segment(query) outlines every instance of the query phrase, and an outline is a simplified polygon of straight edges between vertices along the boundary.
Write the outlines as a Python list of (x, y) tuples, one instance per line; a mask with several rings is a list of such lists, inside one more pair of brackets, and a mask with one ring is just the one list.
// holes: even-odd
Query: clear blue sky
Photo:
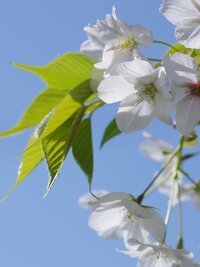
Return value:
[[(174, 43), (173, 28), (159, 13), (160, 0), (125, 0), (121, 1), (63, 0), (22, 0), (14, 1), (9, 0), (1, 2), (0, 21), (1, 44), (0, 49), (0, 86), (1, 90), (0, 107), (0, 129), (4, 130), (12, 126), (21, 116), (23, 111), (33, 99), (45, 86), (41, 80), (32, 74), (14, 68), (8, 63), (15, 62), (36, 65), (46, 64), (61, 54), (68, 51), (78, 51), (81, 43), (86, 37), (82, 29), (88, 23), (95, 23), (97, 18), (101, 19), (111, 11), (113, 4), (117, 9), (118, 17), (126, 21), (130, 24), (137, 23), (151, 28), (154, 34), (154, 38)], [(0, 265), (4, 267), (63, 267), (68, 266), (72, 267), (135, 266), (135, 261), (116, 252), (114, 248), (123, 248), (122, 241), (108, 241), (98, 238), (95, 232), (88, 228), (87, 221), (89, 213), (78, 206), (77, 200), (80, 195), (86, 192), (88, 188), (86, 179), (73, 160), (70, 154), (66, 161), (59, 178), (47, 198), (43, 201), (42, 196), (48, 180), (48, 174), (43, 163), (0, 207)], [(102, 150), (98, 149), (104, 128), (113, 117), (118, 105), (109, 105), (98, 111), (93, 118), (93, 134), (95, 149), (95, 158), (94, 189), (104, 188), (110, 191), (123, 191), (138, 195), (150, 180), (154, 171), (158, 169), (159, 165), (139, 155), (138, 145), (142, 138), (142, 133), (123, 135), (108, 143)], [(31, 130), (22, 134), (0, 140), (0, 194), (3, 195), (15, 181), (19, 162), (16, 158), (23, 150)], [(191, 204), (185, 204), (185, 235), (188, 240), (186, 247), (194, 251), (198, 260), (200, 253), (200, 248), (199, 223), (200, 216)], [(178, 137), (177, 133), (155, 120), (147, 130), (156, 135), (176, 144)], [(163, 216), (165, 215), (167, 198), (155, 193), (146, 203), (157, 206)], [(169, 244), (175, 244), (177, 231), (177, 225), (176, 216), (170, 221)], [(166, 49), (155, 44), (147, 53), (150, 57), (160, 57)], [(198, 177), (197, 169), (199, 158), (187, 165), (194, 178)]]

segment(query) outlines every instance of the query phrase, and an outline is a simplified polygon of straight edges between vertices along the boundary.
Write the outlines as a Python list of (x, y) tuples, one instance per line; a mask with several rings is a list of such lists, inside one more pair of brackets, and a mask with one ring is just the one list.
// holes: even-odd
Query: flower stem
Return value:
[(180, 168), (181, 173), (192, 183), (197, 187), (199, 188), (200, 185), (192, 178), (190, 176), (188, 173), (181, 169)]
[(148, 58), (149, 61), (156, 62), (161, 62), (162, 60), (161, 59), (153, 58)]
[(166, 228), (165, 234), (163, 240), (164, 243), (165, 241), (167, 232), (167, 228), (170, 218), (173, 205), (174, 201), (175, 193), (175, 187), (178, 186), (178, 172), (179, 172), (182, 161), (182, 153), (184, 141), (184, 136), (182, 136), (180, 140), (179, 147), (178, 145), (177, 152), (177, 163), (175, 172), (172, 178), (173, 178), (173, 182), (171, 190), (169, 202), (167, 211), (165, 220)]
[(183, 211), (182, 206), (181, 193), (181, 189), (179, 184), (178, 187), (178, 202), (179, 218), (179, 234), (178, 238), (177, 247), (178, 249), (182, 249), (184, 248), (183, 233)]
[[(165, 219), (165, 221), (166, 227), (168, 225), (172, 209), (175, 195), (175, 186), (177, 182), (175, 179), (173, 181), (171, 190), (170, 195), (168, 207)], [(165, 235), (166, 237), (166, 232)]]
[(163, 166), (161, 169), (153, 179), (143, 192), (143, 193), (138, 196), (137, 201), (139, 203), (141, 203), (143, 200), (147, 192), (157, 179), (165, 169), (166, 169), (173, 159), (177, 154), (179, 151), (179, 146), (174, 152), (172, 155)]
[(178, 52), (180, 51), (175, 47), (171, 45), (170, 44), (163, 41), (156, 40), (152, 41), (155, 43), (164, 45), (169, 47), (173, 49)]
[(183, 155), (182, 157), (182, 161), (189, 159), (196, 156), (200, 155), (200, 151), (196, 151), (196, 152), (188, 154)]

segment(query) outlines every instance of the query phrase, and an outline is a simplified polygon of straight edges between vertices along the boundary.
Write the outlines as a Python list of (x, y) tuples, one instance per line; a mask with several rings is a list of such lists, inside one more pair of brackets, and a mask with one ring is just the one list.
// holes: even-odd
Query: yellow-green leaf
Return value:
[(34, 126), (38, 124), (57, 104), (66, 96), (67, 92), (66, 90), (57, 90), (53, 88), (47, 88), (47, 89), (41, 92), (35, 99), (25, 112), (20, 121), (12, 128), (6, 131), (0, 133), (0, 137), (3, 137), (18, 133), (26, 129)]
[(45, 196), (47, 195), (51, 187), (55, 181), (59, 173), (63, 163), (71, 147), (74, 137), (83, 117), (85, 112), (85, 107), (81, 107), (77, 113), (72, 116), (66, 121), (47, 136), (45, 136), (42, 140), (43, 149), (49, 172), (50, 176), (49, 180), (45, 194)]
[[(8, 196), (8, 195), (14, 191), (16, 187), (22, 183), (25, 179), (38, 165), (43, 159), (44, 158), (44, 154), (42, 149), (42, 145), (40, 141), (36, 143), (37, 137), (33, 134), (30, 139), (28, 143), (25, 151), (23, 154), (23, 155), (18, 171), (18, 176), (16, 181), (9, 191), (8, 192), (2, 199), (1, 202), (5, 200)], [(36, 145), (32, 146), (33, 142)]]
[(61, 56), (52, 62), (46, 65), (42, 66), (31, 66), (20, 64), (13, 63), (13, 65), (19, 68), (32, 72), (41, 77), (47, 85), (56, 89), (70, 89), (85, 81), (90, 79), (90, 74), (93, 67), (94, 63), (88, 56), (78, 53), (68, 53)]

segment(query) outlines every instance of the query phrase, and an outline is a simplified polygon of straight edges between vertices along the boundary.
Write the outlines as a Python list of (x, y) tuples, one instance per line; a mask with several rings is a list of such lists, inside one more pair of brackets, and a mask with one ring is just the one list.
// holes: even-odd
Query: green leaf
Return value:
[(188, 49), (184, 47), (184, 45), (177, 43), (172, 45), (174, 46), (173, 47), (176, 49), (171, 48), (168, 50), (166, 54), (169, 55), (173, 55), (175, 53), (179, 52), (185, 54), (189, 53), (188, 52)]
[(183, 54), (187, 54), (194, 58), (199, 56), (200, 54), (200, 49), (196, 49), (186, 48), (184, 45), (177, 43), (173, 45), (174, 49), (172, 48), (167, 51), (167, 55), (173, 55), (175, 53), (179, 52)]
[(52, 116), (51, 117), (48, 122), (45, 129), (40, 137), (41, 139), (47, 136), (55, 130), (71, 117), (81, 106), (81, 104), (77, 102), (74, 101), (70, 95), (67, 95), (55, 109)]
[(63, 163), (71, 147), (74, 137), (83, 117), (85, 112), (86, 107), (81, 107), (77, 113), (72, 116), (66, 121), (47, 136), (42, 139), (43, 150), (45, 155), (45, 157), (49, 171), (50, 175), (50, 177), (45, 194), (45, 196), (47, 195), (51, 187), (57, 178)]
[(47, 89), (40, 93), (35, 99), (25, 112), (20, 121), (12, 128), (8, 130), (1, 133), (0, 132), (0, 137), (3, 137), (18, 133), (28, 128), (32, 127), (36, 125), (57, 105), (58, 105), (61, 100), (66, 96), (67, 92), (66, 90), (59, 90), (59, 91), (53, 88), (47, 88)]
[[(9, 194), (13, 192), (17, 186), (21, 184), (25, 179), (39, 164), (43, 159), (44, 158), (44, 154), (42, 148), (41, 142), (37, 142), (36, 144), (37, 137), (33, 134), (30, 139), (27, 145), (27, 147), (23, 155), (18, 171), (18, 176), (16, 181), (9, 191), (8, 192), (2, 199), (1, 202), (3, 202), (9, 195)], [(36, 145), (32, 146), (33, 142)]]
[(30, 66), (19, 64), (14, 63), (13, 65), (17, 67), (34, 73), (40, 76), (48, 86), (57, 89), (70, 89), (75, 87), (79, 84), (86, 80), (90, 80), (90, 74), (93, 67), (94, 63), (88, 56), (78, 53), (67, 53), (58, 58), (52, 62), (46, 65), (42, 66)]
[[(11, 135), (20, 132), (36, 125), (53, 109), (67, 96), (68, 91), (66, 90), (59, 90), (52, 88), (48, 88), (45, 90), (35, 98), (35, 99), (25, 112), (22, 118), (14, 127), (9, 130), (0, 133), (0, 137), (3, 137)], [(88, 99), (93, 93), (90, 87), (90, 80), (87, 80), (71, 90), (70, 93), (72, 99), (77, 102), (82, 103)]]
[(69, 93), (74, 101), (81, 103), (83, 103), (87, 100), (90, 100), (92, 95), (95, 93), (91, 90), (90, 85), (90, 80), (88, 80), (83, 82), (77, 86), (72, 90)]
[(116, 123), (115, 119), (113, 119), (106, 128), (102, 139), (101, 144), (100, 146), (103, 147), (103, 145), (111, 139), (120, 134), (121, 134), (121, 132), (118, 128), (116, 124)]
[(86, 118), (86, 119), (82, 121), (75, 136), (72, 147), (73, 155), (76, 161), (88, 178), (89, 185), (91, 186), (93, 174), (93, 148), (92, 139), (91, 124), (91, 120), (90, 118)]

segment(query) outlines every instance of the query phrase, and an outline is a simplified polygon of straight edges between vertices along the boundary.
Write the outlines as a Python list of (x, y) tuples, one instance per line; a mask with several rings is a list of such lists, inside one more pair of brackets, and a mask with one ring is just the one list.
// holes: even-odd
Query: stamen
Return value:
[(140, 89), (138, 94), (141, 102), (141, 100), (144, 101), (142, 100), (152, 101), (154, 98), (156, 91), (157, 91), (154, 85), (155, 84), (147, 84), (149, 85), (143, 84), (141, 89)]
[(130, 50), (129, 49), (131, 50), (137, 46), (137, 43), (133, 37), (132, 38), (128, 38), (120, 39), (119, 42), (118, 47), (123, 50), (128, 50), (126, 49)]
[(114, 44), (106, 51), (110, 51), (115, 49), (119, 50), (123, 53), (125, 53), (127, 50), (130, 51), (136, 47), (137, 45), (137, 43), (133, 37), (121, 38), (122, 37), (118, 38), (118, 44)]

